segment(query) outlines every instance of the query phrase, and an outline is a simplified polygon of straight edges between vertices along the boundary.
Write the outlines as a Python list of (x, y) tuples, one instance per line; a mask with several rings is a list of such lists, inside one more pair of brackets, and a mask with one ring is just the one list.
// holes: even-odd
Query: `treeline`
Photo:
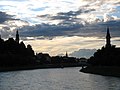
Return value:
[(36, 58), (37, 62), (39, 62), (41, 64), (61, 64), (68, 63), (66, 64), (73, 63), (78, 63), (79, 61), (80, 60), (74, 57), (58, 56), (52, 56), (52, 57), (48, 54), (38, 53), (40, 54), (36, 54)]
[(12, 67), (17, 66), (17, 67), (21, 66), (25, 66), (29, 65), (30, 66), (43, 65), (47, 65), (49, 64), (54, 65), (69, 64), (79, 63), (79, 59), (75, 58), (76, 57), (60, 56), (56, 56), (52, 57), (48, 54), (45, 54), (41, 53), (35, 54), (31, 46), (31, 45), (24, 46), (26, 45), (22, 42), (20, 42), (20, 43), (12, 38), (7, 39), (9, 40), (4, 40), (0, 38), (0, 67), (8, 67), (6, 66)]
[(4, 41), (4, 40), (0, 38), (0, 66), (13, 66), (26, 65), (35, 63), (35, 59), (34, 61), (35, 57), (34, 52), (32, 49), (31, 45), (27, 45), (27, 48), (23, 42), (19, 42), (21, 43), (15, 41), (13, 38), (9, 38), (8, 40)]
[(112, 46), (108, 48), (107, 47), (103, 47), (100, 49), (96, 51), (98, 52), (95, 52), (93, 56), (88, 60), (88, 63), (94, 66), (120, 66), (120, 48), (115, 48), (115, 46)]

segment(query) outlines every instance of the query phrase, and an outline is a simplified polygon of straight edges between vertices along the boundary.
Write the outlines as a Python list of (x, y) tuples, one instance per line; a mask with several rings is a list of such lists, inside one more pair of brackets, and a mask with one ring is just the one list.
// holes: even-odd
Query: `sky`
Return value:
[(15, 37), (15, 33), (17, 29), (18, 30), (20, 34), (21, 41), (24, 41), (25, 44), (31, 44), (35, 52), (39, 52), (48, 53), (52, 56), (57, 55), (64, 55), (67, 51), (69, 55), (79, 57), (89, 57), (98, 49), (105, 45), (105, 42), (106, 28), (109, 27), (112, 38), (112, 44), (116, 44), (118, 48), (120, 45), (120, 0), (0, 0), (0, 31), (2, 38), (6, 39), (7, 38), (11, 37)]

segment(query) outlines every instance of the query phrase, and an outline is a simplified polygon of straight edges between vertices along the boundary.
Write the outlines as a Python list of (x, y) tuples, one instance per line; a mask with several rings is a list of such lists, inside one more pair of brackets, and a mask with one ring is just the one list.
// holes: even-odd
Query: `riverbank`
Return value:
[(39, 65), (29, 65), (21, 66), (7, 67), (0, 67), (0, 72), (14, 71), (27, 70), (40, 69), (46, 69), (57, 68), (61, 68), (74, 67), (81, 67), (81, 65), (79, 64), (73, 63), (75, 64), (61, 64), (63, 65), (57, 64), (53, 64)]
[(109, 76), (120, 77), (120, 67), (118, 66), (90, 66), (83, 68), (79, 71), (86, 73), (96, 74), (105, 76)]

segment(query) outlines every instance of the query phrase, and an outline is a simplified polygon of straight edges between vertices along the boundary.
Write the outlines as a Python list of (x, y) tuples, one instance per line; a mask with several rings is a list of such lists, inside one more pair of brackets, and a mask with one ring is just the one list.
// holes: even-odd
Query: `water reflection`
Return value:
[(90, 74), (89, 76), (89, 80), (92, 82), (90, 83), (91, 85), (92, 90), (119, 90), (120, 88), (120, 83), (119, 85), (120, 79), (120, 78), (115, 77), (105, 76), (98, 75)]
[(97, 75), (91, 74), (87, 74), (79, 72), (79, 69), (81, 68), (65, 68), (63, 69), (44, 69), (36, 70), (22, 71), (6, 72), (0, 73), (0, 90), (119, 90), (120, 84), (119, 85), (120, 79), (120, 78), (110, 77)]

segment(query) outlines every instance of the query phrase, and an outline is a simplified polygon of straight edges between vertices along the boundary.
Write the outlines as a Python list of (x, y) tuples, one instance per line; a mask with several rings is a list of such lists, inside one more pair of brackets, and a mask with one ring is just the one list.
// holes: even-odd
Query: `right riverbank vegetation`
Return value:
[(118, 48), (114, 45), (111, 45), (111, 38), (109, 30), (109, 28), (107, 28), (106, 41), (106, 45), (102, 47), (103, 48), (97, 50), (97, 52), (95, 52), (93, 56), (89, 58), (87, 62), (87, 63), (90, 65), (86, 67), (81, 69), (80, 71), (82, 72), (89, 73), (104, 75), (115, 76), (120, 76), (120, 48)]

